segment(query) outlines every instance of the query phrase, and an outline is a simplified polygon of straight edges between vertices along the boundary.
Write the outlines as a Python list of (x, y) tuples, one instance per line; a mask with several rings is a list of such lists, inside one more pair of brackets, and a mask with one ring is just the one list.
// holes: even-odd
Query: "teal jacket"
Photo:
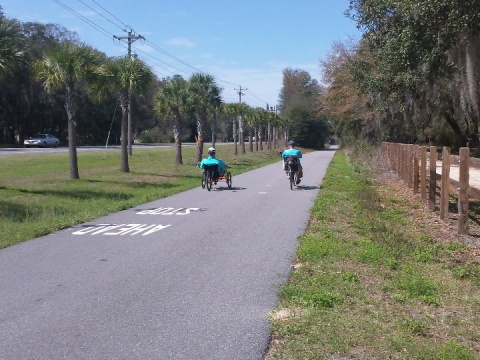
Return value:
[(282, 157), (285, 162), (285, 158), (289, 156), (295, 156), (298, 158), (298, 163), (300, 163), (300, 161), (299, 159), (302, 158), (302, 154), (300, 150), (296, 149), (287, 149), (283, 151), (282, 156)]
[(212, 165), (217, 164), (220, 171), (222, 173), (225, 168), (227, 167), (226, 163), (224, 162), (220, 159), (214, 158), (210, 156), (209, 157), (202, 160), (199, 166), (199, 167), (203, 169), (204, 167), (204, 165)]

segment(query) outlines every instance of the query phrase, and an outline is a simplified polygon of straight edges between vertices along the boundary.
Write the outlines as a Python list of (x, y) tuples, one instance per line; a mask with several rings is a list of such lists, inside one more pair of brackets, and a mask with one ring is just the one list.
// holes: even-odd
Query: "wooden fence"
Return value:
[[(431, 211), (437, 210), (437, 182), (440, 188), (439, 205), (440, 218), (444, 220), (448, 219), (449, 201), (450, 194), (452, 189), (458, 197), (458, 234), (469, 234), (468, 214), (470, 198), (480, 199), (480, 190), (469, 185), (470, 164), (480, 168), (480, 159), (470, 158), (470, 150), (467, 146), (460, 148), (459, 156), (452, 155), (449, 147), (443, 147), (441, 154), (437, 153), (437, 147), (433, 146), (428, 147), (416, 145), (384, 142), (381, 147), (389, 160), (392, 167), (399, 175), (413, 190), (414, 195), (420, 193), (423, 201), (428, 203), (427, 208)], [(450, 172), (452, 162), (459, 167), (458, 180), (451, 179)], [(437, 173), (437, 162), (441, 158), (441, 174)]]

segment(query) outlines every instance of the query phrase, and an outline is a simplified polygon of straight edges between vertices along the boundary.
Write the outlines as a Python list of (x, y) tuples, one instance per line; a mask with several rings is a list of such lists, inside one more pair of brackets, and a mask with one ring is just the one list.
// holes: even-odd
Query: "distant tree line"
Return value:
[(327, 57), (321, 61), (324, 87), (318, 100), (318, 112), (329, 119), (336, 134), (346, 143), (357, 140), (372, 142), (387, 141), (409, 143), (418, 143), (450, 146), (454, 149), (466, 145), (477, 148), (479, 141), (480, 113), (480, 5), (478, 0), (401, 0), (351, 0), (347, 15), (353, 19), (363, 34), (361, 39), (335, 43)]
[[(21, 145), (25, 137), (39, 133), (54, 133), (64, 144), (68, 143), (70, 158), (70, 178), (79, 178), (76, 149), (77, 145), (121, 144), (121, 171), (128, 172), (131, 147), (127, 140), (130, 133), (141, 142), (176, 142), (176, 163), (183, 164), (181, 151), (182, 141), (197, 142), (196, 161), (202, 159), (204, 142), (233, 141), (235, 154), (248, 151), (255, 151), (280, 147), (280, 136), (285, 140), (292, 136), (303, 147), (322, 148), (328, 132), (325, 121), (316, 117), (313, 98), (319, 93), (318, 84), (304, 71), (286, 69), (284, 73), (284, 87), (281, 93), (281, 105), (277, 108), (255, 108), (239, 103), (222, 103), (221, 90), (212, 75), (197, 72), (186, 79), (179, 75), (158, 79), (150, 68), (141, 59), (125, 57), (112, 58), (80, 41), (77, 34), (57, 25), (32, 22), (23, 23), (6, 17), (0, 5), (0, 144)], [(135, 121), (128, 122), (129, 108)]]

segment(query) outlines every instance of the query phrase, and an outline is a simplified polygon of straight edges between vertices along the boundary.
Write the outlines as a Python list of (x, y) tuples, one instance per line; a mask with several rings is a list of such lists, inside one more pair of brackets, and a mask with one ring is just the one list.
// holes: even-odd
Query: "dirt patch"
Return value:
[[(394, 173), (390, 172), (378, 175), (377, 177), (384, 184), (394, 189), (395, 194), (407, 200), (417, 206), (411, 206), (410, 212), (414, 214), (415, 218), (425, 224), (425, 229), (433, 239), (442, 242), (459, 242), (468, 247), (468, 253), (471, 258), (480, 263), (480, 221), (477, 221), (480, 215), (472, 211), (469, 216), (469, 235), (458, 235), (458, 213), (449, 210), (448, 218), (444, 220), (440, 219), (439, 212), (439, 197), (437, 197), (437, 203), (436, 210), (432, 212), (429, 210), (427, 201), (423, 201), (420, 194), (414, 194), (412, 189)], [(456, 206), (454, 199), (451, 199), (449, 208), (455, 210)]]

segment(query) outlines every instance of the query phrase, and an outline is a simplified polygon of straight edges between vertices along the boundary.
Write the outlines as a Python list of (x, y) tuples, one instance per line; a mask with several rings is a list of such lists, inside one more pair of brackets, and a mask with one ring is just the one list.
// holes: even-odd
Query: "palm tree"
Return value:
[[(241, 103), (229, 103), (222, 106), (222, 112), (226, 115), (232, 118), (233, 124), (232, 130), (232, 134), (234, 142), (234, 155), (238, 155), (237, 139), (239, 135), (240, 139), (243, 135), (243, 128), (242, 117), (246, 110), (246, 105)], [(237, 127), (242, 123), (241, 131), (239, 132)], [(243, 145), (243, 153), (245, 153), (245, 149)]]
[(189, 101), (196, 121), (197, 129), (197, 138), (196, 161), (201, 161), (203, 153), (204, 133), (208, 116), (214, 114), (215, 110), (221, 103), (221, 99), (220, 95), (221, 89), (216, 84), (213, 76), (206, 74), (198, 73), (192, 75), (189, 80)]
[(0, 6), (0, 107), (2, 110), (0, 113), (0, 141), (12, 142), (16, 141), (15, 134), (19, 134), (19, 141), (23, 144), (23, 131), (29, 108), (29, 90), (32, 78), (30, 51), (25, 37), (22, 32), (20, 24), (15, 20), (11, 20), (2, 16)]
[[(281, 121), (281, 117), (276, 113), (268, 110), (267, 115), (267, 141), (268, 139), (267, 149), (273, 149), (278, 148), (278, 125)], [(286, 142), (288, 139), (285, 142), (286, 145)]]
[(263, 133), (263, 128), (265, 125), (267, 121), (267, 111), (262, 108), (258, 107), (254, 109), (254, 127), (255, 141), (255, 145), (256, 151), (258, 151), (260, 146), (260, 150), (263, 150), (263, 145), (262, 141)]
[(290, 137), (290, 130), (293, 126), (294, 125), (294, 121), (292, 119), (288, 118), (278, 117), (280, 116), (276, 115), (276, 121), (278, 124), (277, 128), (283, 129), (284, 135), (284, 146), (287, 146), (287, 143)]
[(20, 27), (17, 21), (0, 17), (0, 77), (11, 75), (16, 69), (25, 68), (28, 64), (28, 56), (26, 46), (23, 42), (23, 36), (22, 38)]
[(248, 108), (244, 116), (247, 127), (248, 125), (249, 131), (248, 141), (249, 143), (249, 151), (253, 153), (253, 143), (252, 139), (255, 135), (255, 126), (257, 118), (256, 109), (252, 108)]
[(130, 57), (120, 57), (122, 58), (111, 59), (97, 69), (97, 73), (100, 79), (97, 92), (102, 91), (118, 94), (120, 105), (122, 110), (121, 131), (121, 159), (120, 172), (129, 172), (128, 153), (128, 111), (130, 98), (129, 94), (134, 90), (141, 90), (147, 87), (154, 77), (152, 71), (145, 63), (138, 59)]
[(158, 116), (162, 117), (166, 120), (171, 122), (175, 144), (176, 154), (175, 164), (183, 164), (182, 153), (182, 148), (181, 137), (185, 121), (185, 119), (189, 113), (188, 104), (188, 82), (179, 75), (176, 75), (164, 83), (154, 98), (154, 108)]
[(217, 124), (217, 120), (219, 109), (221, 107), (217, 107), (214, 111), (212, 120), (210, 125), (211, 131), (212, 147), (215, 147), (216, 145), (216, 134)]
[(78, 164), (76, 146), (77, 106), (77, 94), (86, 85), (89, 74), (91, 74), (100, 61), (100, 57), (98, 52), (88, 45), (69, 42), (62, 42), (54, 46), (44, 54), (43, 58), (36, 63), (36, 73), (38, 78), (42, 81), (47, 92), (52, 93), (59, 91), (64, 93), (65, 99), (65, 105), (68, 121), (68, 136), (70, 168), (70, 179), (79, 179)]

